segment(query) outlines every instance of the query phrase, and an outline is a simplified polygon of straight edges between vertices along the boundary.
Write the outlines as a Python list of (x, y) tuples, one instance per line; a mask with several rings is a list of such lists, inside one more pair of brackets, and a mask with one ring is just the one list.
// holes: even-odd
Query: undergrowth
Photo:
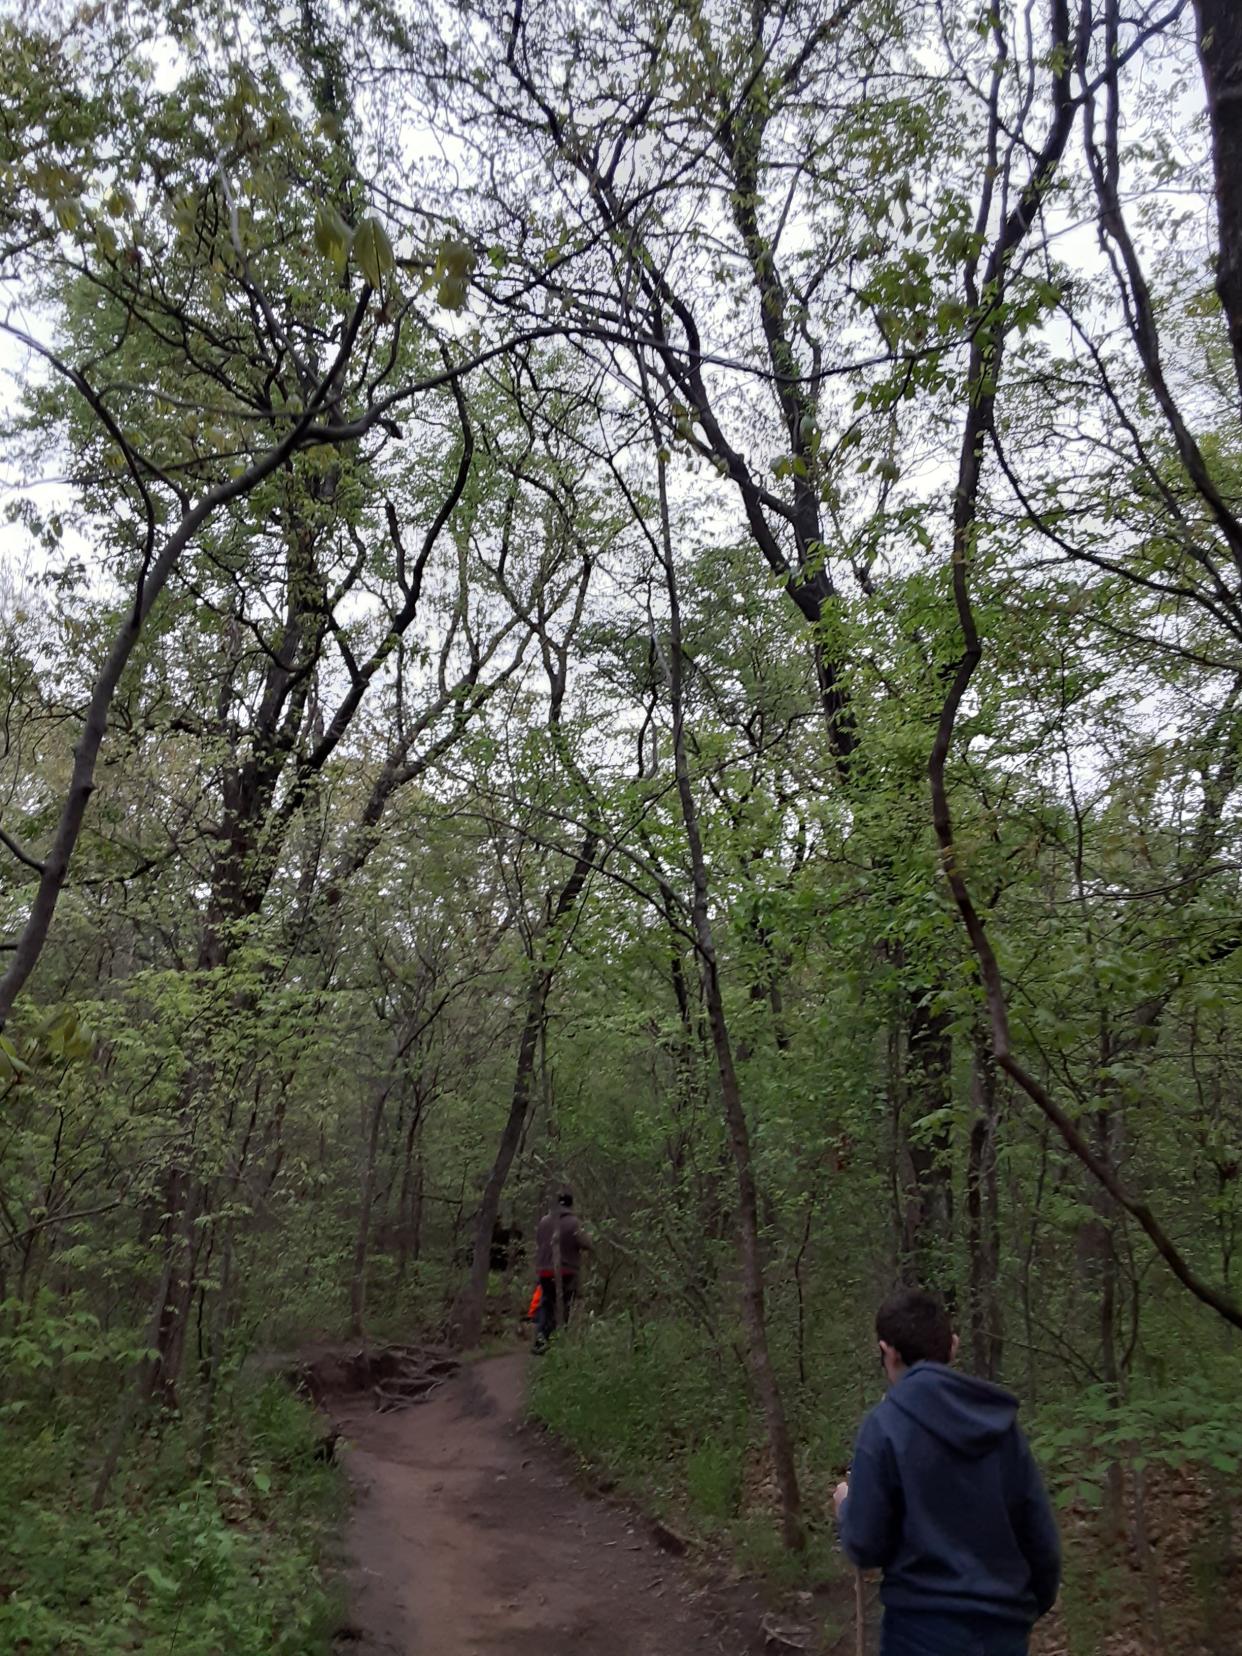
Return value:
[(98, 1396), (92, 1389), (43, 1391), (14, 1385), (14, 1368), (48, 1343), (15, 1352), (10, 1338), (0, 1342), (0, 1370), (7, 1362), (0, 1486), (0, 1650), (19, 1656), (119, 1656), (123, 1653), (176, 1651), (176, 1656), (314, 1656), (327, 1652), (337, 1610), (320, 1572), (321, 1552), (343, 1509), (343, 1483), (338, 1469), (315, 1458), (319, 1430), (313, 1413), (278, 1381), (239, 1383), (227, 1394), (209, 1457), (203, 1456), (201, 1423), (189, 1418), (165, 1422), (136, 1441), (122, 1461), (107, 1502), (97, 1514), (90, 1507), (100, 1457)]
[[(1026, 1423), (1061, 1515), (1067, 1567), (1059, 1613), (1038, 1647), (1075, 1656), (1106, 1656), (1147, 1647), (1125, 1641), (1154, 1616), (1168, 1623), (1165, 1651), (1242, 1649), (1231, 1605), (1238, 1580), (1234, 1535), (1242, 1529), (1242, 1407), (1236, 1376), (1223, 1361), (1210, 1366), (1201, 1354), (1197, 1370), (1136, 1385), (1123, 1403), (1092, 1386), (1059, 1397)], [(613, 1319), (585, 1320), (539, 1362), (531, 1389), (531, 1412), (588, 1463), (648, 1510), (729, 1554), (746, 1571), (784, 1589), (825, 1585), (848, 1574), (826, 1506), (860, 1416), (855, 1386), (836, 1375), (790, 1393), (794, 1400), (800, 1476), (811, 1538), (804, 1557), (792, 1557), (781, 1544), (773, 1490), (765, 1475), (761, 1425), (749, 1409), (743, 1372), (686, 1325)], [(1121, 1467), (1124, 1508), (1113, 1543), (1108, 1544), (1101, 1506), (1110, 1463)], [(1149, 1509), (1144, 1565), (1134, 1551), (1135, 1495), (1146, 1486)]]
[[(530, 1395), (530, 1411), (594, 1469), (605, 1474), (620, 1490), (682, 1531), (729, 1553), (744, 1570), (787, 1588), (825, 1584), (844, 1573), (831, 1527), (811, 1496), (808, 1550), (799, 1558), (783, 1549), (770, 1490), (758, 1470), (764, 1459), (740, 1367), (720, 1358), (719, 1349), (682, 1324), (599, 1319), (584, 1324), (567, 1339), (555, 1343), (536, 1368)], [(810, 1471), (804, 1480), (809, 1493), (817, 1487), (816, 1475)]]

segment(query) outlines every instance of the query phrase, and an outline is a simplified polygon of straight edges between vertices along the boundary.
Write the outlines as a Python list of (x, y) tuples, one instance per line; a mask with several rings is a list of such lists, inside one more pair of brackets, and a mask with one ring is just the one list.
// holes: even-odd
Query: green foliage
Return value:
[(709, 1439), (696, 1445), (685, 1459), (685, 1487), (690, 1509), (698, 1519), (712, 1523), (724, 1522), (737, 1516), (742, 1490), (742, 1463), (736, 1445)]
[(533, 1413), (586, 1459), (627, 1485), (668, 1504), (690, 1489), (696, 1517), (707, 1521), (727, 1519), (735, 1513), (740, 1492), (741, 1468), (750, 1429), (741, 1374), (730, 1365), (722, 1370), (719, 1355), (689, 1328), (666, 1320), (637, 1323), (624, 1318), (592, 1319), (582, 1332), (553, 1345), (535, 1371), (530, 1401)]
[[(213, 1656), (223, 1649), (241, 1656), (308, 1656), (327, 1651), (336, 1611), (320, 1570), (323, 1542), (341, 1512), (340, 1474), (314, 1457), (319, 1428), (309, 1410), (276, 1382), (231, 1397), (231, 1414), (217, 1424), (216, 1449), (209, 1468), (194, 1474), (197, 1431), (189, 1419), (166, 1430), (159, 1442), (136, 1445), (123, 1464), (120, 1496), (98, 1512), (91, 1511), (92, 1470), (98, 1453), (91, 1413), (106, 1401), (98, 1391), (48, 1401), (27, 1397), (20, 1412), (11, 1400), (5, 1411), (5, 1453), (0, 1469), (0, 1494), (11, 1517), (0, 1540), (0, 1573), (8, 1588), (0, 1604), (0, 1646), (38, 1656), (102, 1656), (174, 1646), (192, 1656)], [(28, 1342), (63, 1352), (64, 1338), (49, 1321), (32, 1326)]]
[(787, 1590), (847, 1581), (851, 1572), (839, 1549), (831, 1524), (824, 1523), (812, 1530), (803, 1554), (792, 1554), (781, 1540), (779, 1530), (770, 1513), (750, 1512), (736, 1522), (730, 1536), (739, 1568), (761, 1580)]
[[(675, 1525), (732, 1550), (741, 1566), (788, 1588), (833, 1579), (843, 1573), (832, 1527), (821, 1514), (814, 1481), (808, 1478), (808, 1500), (816, 1522), (806, 1554), (795, 1558), (783, 1547), (766, 1480), (755, 1475), (763, 1463), (759, 1423), (748, 1404), (745, 1377), (735, 1364), (724, 1364), (713, 1344), (684, 1325), (663, 1317), (636, 1325), (621, 1318), (595, 1319), (552, 1347), (536, 1368), (531, 1393), (531, 1412), (597, 1471), (604, 1473), (637, 1499), (669, 1516)], [(819, 1398), (817, 1407), (843, 1425), (829, 1398)], [(827, 1468), (817, 1480), (827, 1491)]]
[(369, 285), (377, 290), (381, 288), (387, 274), (393, 269), (394, 259), (392, 247), (384, 227), (376, 217), (372, 216), (363, 221), (355, 233), (353, 239), (353, 252), (363, 276)]
[(1214, 1475), (1236, 1485), (1242, 1465), (1242, 1389), (1233, 1363), (1222, 1361), (1187, 1371), (1160, 1387), (1142, 1379), (1120, 1400), (1107, 1386), (1090, 1386), (1042, 1411), (1034, 1441), (1043, 1463), (1053, 1470), (1051, 1480), (1061, 1506), (1082, 1503), (1096, 1508), (1110, 1467), (1121, 1464), (1137, 1472), (1151, 1467)]
[[(956, 1295), (970, 1358), (1036, 1400), (1039, 1449), (1074, 1525), (1068, 1608), (1076, 1656), (1104, 1636), (1090, 1599), (1094, 1507), (1143, 1470), (1236, 1491), (1242, 1450), (1235, 1354), (992, 1059), (975, 958), (947, 891), (927, 805), (928, 756), (962, 660), (964, 579), (983, 645), (948, 755), (954, 853), (998, 954), (1015, 1050), (1163, 1222), (1194, 1271), (1228, 1287), (1242, 1236), (1242, 998), (1238, 542), (1221, 531), (1242, 484), (1234, 377), (1210, 253), (1192, 34), (1171, 22), (1121, 62), (1093, 15), (1083, 77), (1119, 72), (1121, 216), (1134, 221), (1168, 388), (1155, 388), (1124, 274), (1084, 231), (1103, 207), (1074, 134), (1039, 213), (1026, 195), (1063, 49), (1042, 38), (1045, 8), (863, 4), (767, 14), (742, 7), (529, 8), (501, 45), (488, 7), (452, 7), (272, 8), (42, 7), (0, 21), (0, 263), (26, 379), (4, 431), (13, 459), (0, 604), (0, 930), (10, 959), (65, 801), (85, 709), (166, 538), (193, 503), (247, 485), (195, 526), (122, 674), (55, 926), (0, 1042), (0, 1509), (21, 1512), (0, 1571), (0, 1641), (56, 1650), (313, 1651), (324, 1608), (314, 1569), (333, 1478), (308, 1460), (306, 1416), (282, 1393), (241, 1383), (251, 1355), (327, 1333), (442, 1333), (466, 1273), (473, 1222), (515, 1099), (522, 1117), (501, 1211), (529, 1231), (553, 1184), (571, 1176), (597, 1243), (579, 1327), (538, 1369), (534, 1409), (587, 1460), (781, 1580), (808, 1569), (782, 1553), (738, 1313), (737, 1152), (755, 1176), (770, 1345), (813, 1522), (877, 1386), (870, 1315), (896, 1275), (918, 1269)], [(704, 984), (718, 988), (746, 1126), (726, 1128)], [(970, 500), (960, 446), (982, 389), (996, 394)], [(115, 1433), (120, 1467), (98, 1517), (88, 1509)], [(521, 1270), (489, 1300), (497, 1325), (519, 1310)], [(1030, 231), (986, 272), (995, 221)]]

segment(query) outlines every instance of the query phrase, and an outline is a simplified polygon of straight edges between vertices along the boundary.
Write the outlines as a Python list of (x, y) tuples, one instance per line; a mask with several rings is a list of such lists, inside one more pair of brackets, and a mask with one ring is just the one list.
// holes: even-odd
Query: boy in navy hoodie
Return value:
[(1016, 1417), (1018, 1400), (1000, 1387), (950, 1369), (959, 1345), (942, 1300), (929, 1292), (907, 1288), (891, 1296), (875, 1319), (881, 1360), (891, 1386), (884, 1400), (865, 1417), (858, 1436), (849, 1482), (840, 1484), (834, 1495), (844, 1550), (859, 1569), (882, 1568), (884, 1617), (880, 1656), (1027, 1656), (1031, 1626), (1054, 1604), (1061, 1574), (1058, 1532), (1042, 1481)]

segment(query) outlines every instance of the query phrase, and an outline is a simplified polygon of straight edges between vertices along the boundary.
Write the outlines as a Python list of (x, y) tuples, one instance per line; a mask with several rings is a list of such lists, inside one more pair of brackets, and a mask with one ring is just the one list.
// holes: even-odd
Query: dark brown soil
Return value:
[(333, 1416), (351, 1447), (346, 1458), (357, 1496), (346, 1538), (350, 1620), (337, 1641), (341, 1656), (604, 1656), (752, 1656), (796, 1648), (770, 1639), (761, 1602), (747, 1587), (712, 1582), (659, 1545), (648, 1526), (618, 1503), (586, 1495), (567, 1476), (562, 1456), (539, 1429), (522, 1424), (523, 1389), (530, 1358), (524, 1352), (480, 1362), (453, 1377), (425, 1404), (397, 1412), (381, 1413), (362, 1400), (336, 1399)]

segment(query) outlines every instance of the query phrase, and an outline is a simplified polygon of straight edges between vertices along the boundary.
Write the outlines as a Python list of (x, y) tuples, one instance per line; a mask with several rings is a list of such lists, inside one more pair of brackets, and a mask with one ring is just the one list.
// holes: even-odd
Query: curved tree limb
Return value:
[[(213, 487), (183, 512), (158, 554), (150, 544), (145, 547), (133, 603), (128, 605), (94, 684), (52, 844), (43, 862), (35, 896), (8, 966), (0, 980), (0, 1029), (5, 1025), (17, 997), (37, 963), (45, 943), (95, 782), (95, 769), (116, 690), (146, 622), (171, 575), (198, 532), (221, 508), (246, 495), (280, 467), (306, 440), (329, 390), (352, 350), (371, 297), (370, 287), (364, 287), (345, 333), (335, 363), (301, 417), (280, 441), (268, 448), (239, 475)], [(79, 383), (70, 371), (71, 383)]]

